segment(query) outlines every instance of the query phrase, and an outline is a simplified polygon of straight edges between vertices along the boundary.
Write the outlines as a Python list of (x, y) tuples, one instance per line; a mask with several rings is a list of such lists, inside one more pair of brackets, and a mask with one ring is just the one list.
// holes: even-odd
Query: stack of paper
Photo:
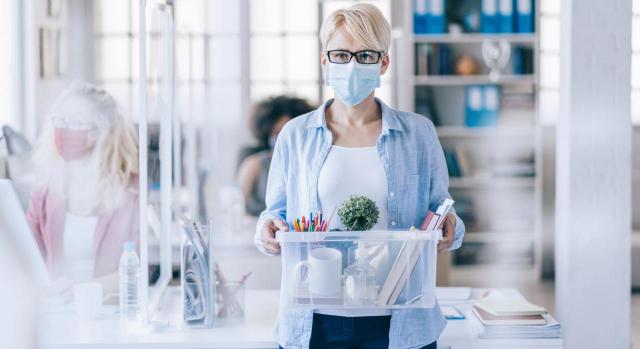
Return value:
[(487, 296), (477, 301), (468, 316), (471, 320), (473, 331), (481, 338), (559, 338), (561, 334), (560, 324), (551, 316), (547, 312), (544, 308), (528, 302), (524, 299), (520, 298), (511, 298), (500, 292), (492, 292)]
[(483, 325), (477, 317), (473, 313), (467, 314), (467, 315), (471, 323), (473, 332), (480, 338), (487, 339), (505, 338), (512, 339), (535, 338), (561, 338), (561, 327), (558, 321), (548, 314), (542, 315), (546, 323), (543, 325)]

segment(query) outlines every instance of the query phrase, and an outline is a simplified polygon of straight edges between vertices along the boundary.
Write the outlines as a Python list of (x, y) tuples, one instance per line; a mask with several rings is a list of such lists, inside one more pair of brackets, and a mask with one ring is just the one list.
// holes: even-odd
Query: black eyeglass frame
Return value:
[[(338, 49), (334, 50), (330, 50), (326, 52), (327, 57), (330, 62), (336, 64), (346, 64), (350, 63), (354, 56), (355, 58), (356, 56), (356, 61), (360, 64), (376, 64), (380, 62), (380, 61), (384, 56), (384, 52), (380, 51), (370, 50), (364, 50), (353, 52), (346, 50), (341, 49)], [(357, 55), (361, 53), (366, 53), (364, 52), (372, 53), (376, 53), (378, 54), (378, 58), (376, 62), (370, 63), (359, 62)], [(346, 53), (350, 54), (350, 55), (349, 59), (345, 62), (336, 62), (332, 61), (331, 56), (332, 51), (333, 52), (339, 52)]]

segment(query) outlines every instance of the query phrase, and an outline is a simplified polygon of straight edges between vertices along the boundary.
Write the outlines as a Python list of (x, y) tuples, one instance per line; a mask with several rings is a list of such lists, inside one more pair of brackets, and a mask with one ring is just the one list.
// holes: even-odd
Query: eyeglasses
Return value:
[(383, 56), (383, 52), (374, 51), (370, 50), (365, 50), (356, 52), (352, 52), (345, 50), (331, 50), (327, 52), (327, 57), (331, 63), (342, 64), (348, 64), (355, 55), (356, 61), (361, 64), (377, 64)]

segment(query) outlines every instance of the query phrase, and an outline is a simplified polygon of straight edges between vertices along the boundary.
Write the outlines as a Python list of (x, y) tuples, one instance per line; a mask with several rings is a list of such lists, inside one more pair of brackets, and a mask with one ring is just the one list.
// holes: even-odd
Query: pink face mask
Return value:
[(89, 140), (89, 130), (75, 130), (59, 128), (55, 128), (55, 143), (57, 151), (65, 161), (70, 161), (79, 159), (90, 154), (93, 147)]

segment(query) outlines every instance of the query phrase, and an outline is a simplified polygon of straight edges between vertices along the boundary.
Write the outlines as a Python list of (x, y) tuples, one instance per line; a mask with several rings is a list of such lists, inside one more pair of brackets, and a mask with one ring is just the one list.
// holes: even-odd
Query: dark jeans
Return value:
[[(310, 342), (310, 349), (321, 349), (325, 348), (338, 349), (379, 349), (388, 348), (389, 342), (388, 336), (391, 316), (353, 317), (345, 317), (317, 314), (313, 314), (313, 324)], [(438, 345), (434, 342), (421, 349), (436, 349)]]

